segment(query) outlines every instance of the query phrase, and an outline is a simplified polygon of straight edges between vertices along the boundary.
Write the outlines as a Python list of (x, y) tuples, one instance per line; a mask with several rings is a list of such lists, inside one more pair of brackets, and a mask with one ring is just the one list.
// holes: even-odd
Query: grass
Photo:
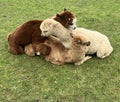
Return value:
[[(120, 53), (119, 55), (120, 47), (120, 5), (119, 7), (120, 1), (118, 0), (59, 0), (23, 0), (25, 1), (19, 0), (0, 0), (0, 21), (1, 25), (0, 26), (0, 102), (120, 102)], [(46, 62), (43, 56), (38, 57), (30, 57), (24, 54), (19, 56), (15, 56), (8, 52), (7, 47), (7, 34), (21, 24), (26, 21), (33, 19), (44, 19), (54, 15), (62, 11), (65, 6), (72, 12), (75, 14), (78, 20), (77, 25), (82, 27), (99, 31), (104, 34), (108, 36), (112, 45), (114, 49), (113, 53), (108, 57), (104, 59), (101, 59), (94, 57), (90, 60), (79, 66), (76, 66), (72, 64), (67, 64), (60, 66), (54, 65), (48, 62)]]

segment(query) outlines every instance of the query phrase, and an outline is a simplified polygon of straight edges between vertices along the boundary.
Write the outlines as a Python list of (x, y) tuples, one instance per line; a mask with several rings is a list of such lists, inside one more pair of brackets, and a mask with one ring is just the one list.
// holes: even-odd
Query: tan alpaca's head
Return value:
[(77, 35), (73, 36), (73, 39), (72, 44), (77, 47), (82, 46), (80, 47), (85, 46), (90, 46), (90, 41), (88, 41), (88, 40), (85, 36), (81, 35)]

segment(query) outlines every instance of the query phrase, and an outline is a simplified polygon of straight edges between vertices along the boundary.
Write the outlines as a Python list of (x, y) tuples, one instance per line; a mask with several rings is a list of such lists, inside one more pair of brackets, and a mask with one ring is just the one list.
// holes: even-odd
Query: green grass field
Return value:
[[(120, 102), (120, 0), (0, 0), (0, 102)], [(94, 57), (86, 62), (82, 65), (78, 66), (71, 64), (67, 64), (59, 66), (46, 62), (43, 56), (31, 57), (24, 54), (16, 56), (8, 52), (7, 47), (7, 34), (21, 24), (26, 21), (34, 19), (39, 19), (41, 20), (47, 18), (56, 14), (62, 11), (65, 7), (75, 14), (74, 15), (78, 18), (77, 24), (78, 26), (98, 31), (108, 36), (112, 45), (114, 49), (113, 53), (108, 57), (104, 59), (100, 59), (96, 57)]]

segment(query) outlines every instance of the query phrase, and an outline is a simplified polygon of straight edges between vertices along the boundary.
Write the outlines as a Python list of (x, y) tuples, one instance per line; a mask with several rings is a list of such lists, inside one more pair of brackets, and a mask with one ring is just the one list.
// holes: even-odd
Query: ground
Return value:
[[(0, 23), (1, 21), (0, 30), (0, 102), (119, 102), (120, 100), (120, 52), (119, 54), (120, 48), (120, 5), (119, 7), (120, 1), (118, 0), (0, 0)], [(19, 56), (14, 55), (8, 52), (7, 47), (7, 34), (21, 24), (26, 21), (34, 19), (44, 19), (52, 16), (62, 11), (65, 7), (75, 14), (74, 15), (78, 18), (77, 24), (79, 27), (83, 27), (89, 29), (96, 30), (108, 36), (112, 45), (114, 49), (113, 53), (108, 57), (104, 59), (101, 59), (94, 57), (86, 62), (82, 65), (78, 66), (71, 64), (67, 64), (59, 66), (46, 62), (43, 56), (34, 57), (30, 57), (24, 54)]]

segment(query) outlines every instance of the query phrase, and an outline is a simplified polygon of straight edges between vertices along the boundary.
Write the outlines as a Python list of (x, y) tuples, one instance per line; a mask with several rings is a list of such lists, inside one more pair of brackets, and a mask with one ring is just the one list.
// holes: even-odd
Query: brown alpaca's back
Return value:
[(39, 29), (41, 23), (43, 22), (39, 20), (32, 20), (27, 22), (26, 22), (20, 26), (15, 29), (16, 30), (9, 34), (8, 37), (8, 48), (10, 49), (8, 49), (11, 53), (16, 54), (21, 54), (25, 52), (23, 52), (24, 48), (23, 50), (24, 46), (25, 46), (30, 43), (37, 42), (43, 43), (44, 42), (46, 38), (41, 37), (41, 32), (40, 27)]
[(29, 21), (25, 23), (18, 28), (16, 30), (14, 33), (15, 42), (18, 44), (23, 45), (30, 44), (28, 43), (39, 41), (39, 42), (43, 42), (44, 40), (43, 36), (42, 38), (41, 36), (41, 32), (40, 28), (39, 28), (41, 23), (43, 22), (39, 20), (31, 20), (33, 21)]

